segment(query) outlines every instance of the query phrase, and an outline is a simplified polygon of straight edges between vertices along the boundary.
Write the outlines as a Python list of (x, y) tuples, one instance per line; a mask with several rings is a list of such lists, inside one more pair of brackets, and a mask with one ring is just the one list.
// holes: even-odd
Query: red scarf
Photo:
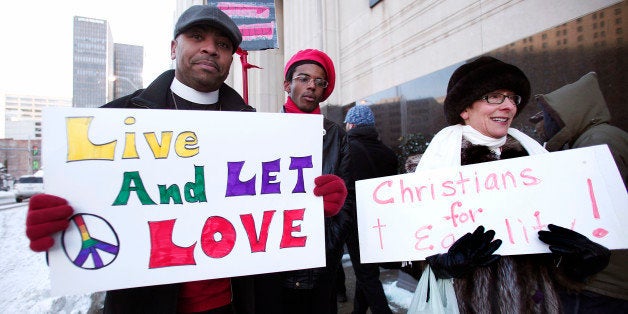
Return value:
[(299, 109), (295, 103), (294, 103), (290, 97), (287, 97), (287, 101), (284, 105), (284, 109), (286, 113), (310, 114), (321, 114), (321, 110), (319, 105), (311, 112), (305, 112)]

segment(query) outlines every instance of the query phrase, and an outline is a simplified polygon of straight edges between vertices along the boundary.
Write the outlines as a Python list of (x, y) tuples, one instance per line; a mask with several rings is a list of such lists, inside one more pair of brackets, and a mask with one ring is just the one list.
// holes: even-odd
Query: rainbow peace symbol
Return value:
[(76, 266), (85, 269), (99, 269), (107, 266), (113, 262), (119, 252), (119, 239), (113, 227), (103, 218), (97, 215), (81, 213), (75, 215), (70, 218), (70, 226), (62, 233), (62, 245), (66, 255), (71, 262)]

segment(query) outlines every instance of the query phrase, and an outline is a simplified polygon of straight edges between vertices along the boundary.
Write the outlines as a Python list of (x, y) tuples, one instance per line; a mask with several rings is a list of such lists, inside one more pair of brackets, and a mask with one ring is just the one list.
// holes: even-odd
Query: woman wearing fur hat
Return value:
[[(550, 250), (562, 259), (558, 269), (550, 254), (511, 256), (502, 257), (493, 253), (500, 247), (501, 239), (493, 240), (495, 232), (491, 230), (485, 232), (482, 226), (457, 240), (446, 253), (431, 256), (426, 259), (437, 278), (453, 278), (460, 312), (469, 313), (557, 313), (561, 308), (556, 286), (557, 282), (573, 282), (584, 281), (588, 276), (601, 270), (607, 265), (610, 251), (573, 231), (549, 224), (550, 231), (539, 231), (539, 238), (544, 242), (551, 245)], [(515, 66), (491, 57), (484, 56), (461, 66), (453, 73), (448, 85), (444, 108), (446, 119), (450, 125), (436, 134), (419, 163), (416, 171), (493, 161), (548, 152), (534, 140), (518, 130), (510, 128), (512, 121), (527, 103), (531, 93), (530, 84), (524, 73)]]

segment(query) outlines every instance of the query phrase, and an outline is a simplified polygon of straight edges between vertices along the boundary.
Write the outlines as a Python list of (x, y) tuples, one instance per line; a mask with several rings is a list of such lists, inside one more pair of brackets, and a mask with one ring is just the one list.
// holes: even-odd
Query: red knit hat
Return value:
[(334, 90), (335, 80), (335, 69), (332, 61), (328, 55), (321, 51), (314, 49), (306, 49), (297, 52), (287, 63), (284, 70), (284, 78), (289, 81), (288, 73), (292, 68), (302, 64), (311, 63), (318, 64), (325, 70), (327, 77), (328, 85), (323, 94), (322, 101), (326, 100)]

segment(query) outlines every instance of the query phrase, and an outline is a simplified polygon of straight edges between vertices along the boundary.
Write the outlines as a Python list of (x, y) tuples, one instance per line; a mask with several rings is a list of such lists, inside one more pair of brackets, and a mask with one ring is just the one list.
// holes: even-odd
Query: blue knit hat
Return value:
[(370, 108), (366, 105), (356, 105), (349, 110), (343, 123), (349, 123), (357, 125), (375, 125), (375, 119), (373, 113)]

